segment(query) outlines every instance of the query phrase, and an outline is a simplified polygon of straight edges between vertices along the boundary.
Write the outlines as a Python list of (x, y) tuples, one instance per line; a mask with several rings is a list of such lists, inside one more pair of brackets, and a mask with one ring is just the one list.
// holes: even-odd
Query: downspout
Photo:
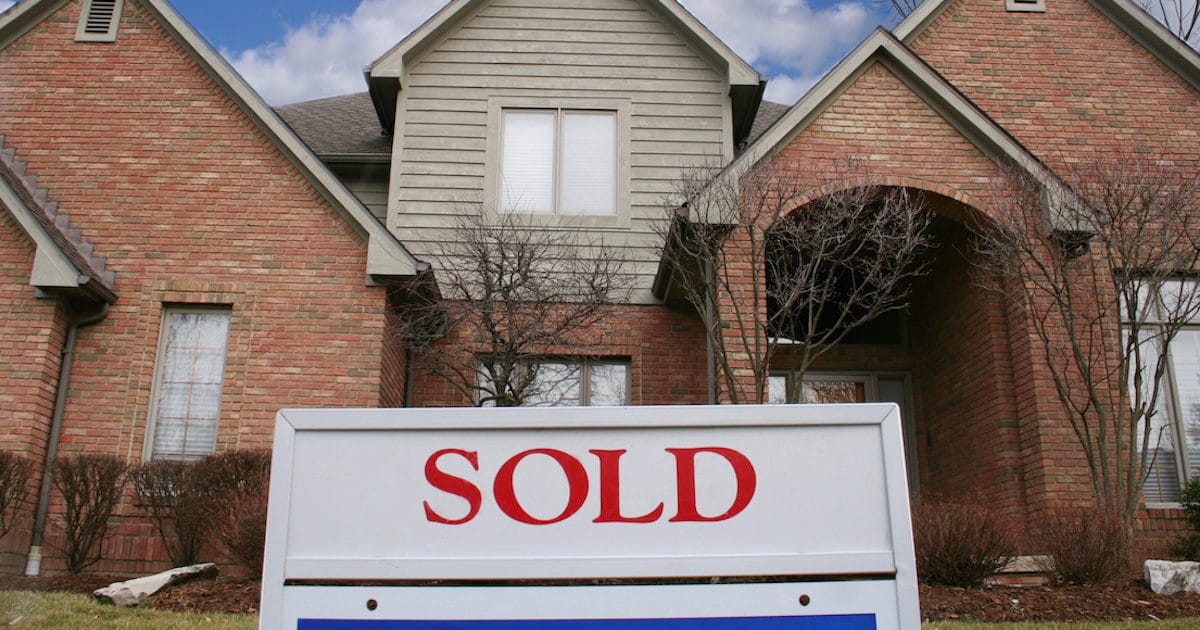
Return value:
[(75, 346), (79, 329), (99, 323), (106, 318), (109, 312), (110, 304), (106, 302), (98, 313), (77, 319), (70, 324), (62, 352), (56, 397), (47, 447), (37, 507), (25, 574), (30, 577), (39, 576), (42, 556), (43, 532), (46, 524), (52, 479), (52, 467), (57, 454), (69, 384)]

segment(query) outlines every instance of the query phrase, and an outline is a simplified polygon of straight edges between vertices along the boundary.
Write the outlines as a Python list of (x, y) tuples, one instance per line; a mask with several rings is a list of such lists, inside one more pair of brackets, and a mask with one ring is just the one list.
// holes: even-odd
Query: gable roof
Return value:
[[(638, 0), (653, 12), (682, 32), (692, 43), (724, 65), (734, 107), (734, 125), (735, 139), (745, 138), (750, 130), (767, 81), (761, 75), (675, 0)], [(397, 95), (403, 87), (401, 82), (405, 75), (407, 65), (425, 46), (450, 30), (489, 0), (452, 0), (444, 7), (369, 66), (365, 73), (380, 122), (389, 133), (393, 130), (397, 104)]]
[(727, 172), (740, 172), (766, 158), (797, 135), (821, 114), (872, 64), (879, 60), (937, 113), (992, 160), (1014, 162), (1028, 171), (1041, 182), (1057, 186), (1058, 181), (1051, 171), (1011, 135), (890, 33), (878, 28), (853, 51), (844, 58), (733, 162)]
[(97, 301), (110, 303), (116, 300), (114, 273), (105, 266), (105, 258), (95, 255), (92, 243), (83, 239), (80, 229), (70, 227), (69, 216), (57, 212), (58, 204), (51, 200), (47, 189), (37, 186), (37, 176), (27, 171), (27, 164), (16, 159), (16, 148), (5, 146), (5, 136), (0, 133), (0, 205), (8, 210), (22, 230), (34, 244), (36, 250), (29, 283), (44, 292), (80, 295)]
[[(1093, 6), (1185, 80), (1195, 89), (1200, 90), (1200, 53), (1190, 47), (1134, 2), (1127, 0), (1088, 0)], [(893, 30), (896, 37), (910, 46), (955, 0), (926, 0)]]
[(324, 161), (356, 161), (365, 162), (386, 161), (391, 157), (392, 141), (380, 125), (368, 93), (361, 92), (291, 104), (275, 108), (276, 112), (309, 147)]
[[(366, 276), (369, 284), (390, 277), (413, 276), (427, 265), (418, 261), (329, 170), (249, 85), (166, 0), (136, 0), (151, 13), (182, 47), (256, 126), (339, 213), (368, 243)], [(0, 50), (65, 4), (68, 0), (24, 0), (0, 16)]]

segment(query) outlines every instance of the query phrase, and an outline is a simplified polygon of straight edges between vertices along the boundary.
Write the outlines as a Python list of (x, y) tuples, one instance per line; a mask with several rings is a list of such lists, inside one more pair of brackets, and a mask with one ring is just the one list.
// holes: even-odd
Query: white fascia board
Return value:
[(714, 34), (690, 12), (675, 0), (658, 0), (657, 5), (675, 19), (679, 25), (692, 33), (713, 54), (725, 61), (728, 67), (728, 78), (730, 85), (746, 85), (757, 86), (765, 78)]
[[(1088, 0), (1095, 8), (1190, 84), (1194, 88), (1200, 91), (1200, 53), (1190, 47), (1139, 6), (1129, 0)], [(911, 43), (956, 0), (927, 0), (891, 31), (895, 36), (907, 45)]]
[(1166, 65), (1183, 78), (1196, 90), (1200, 92), (1200, 53), (1190, 47), (1142, 8), (1127, 0), (1088, 0), (1092, 5)]
[(79, 288), (82, 284), (82, 278), (87, 275), (79, 270), (37, 219), (32, 214), (33, 210), (28, 207), (3, 179), (0, 179), (0, 204), (7, 208), (25, 233), (33, 241), (36, 250), (29, 284), (41, 288)]
[(1009, 160), (1027, 170), (1044, 184), (1057, 186), (1057, 178), (1039, 161), (990, 118), (971, 103), (899, 41), (880, 28), (870, 36), (818, 82), (801, 100), (734, 162), (728, 172), (742, 172), (778, 150), (785, 143), (796, 136), (816, 118), (875, 61), (880, 61), (920, 97), (986, 155), (995, 160)]
[(892, 31), (893, 35), (906, 44), (910, 44), (947, 8), (956, 0), (925, 0), (899, 24)]
[(65, 5), (67, 0), (24, 0), (11, 7), (0, 16), (0, 50), (6, 47), (55, 11)]
[[(369, 66), (369, 77), (403, 78), (405, 71), (405, 60), (412, 53), (466, 15), (485, 0), (453, 0)], [(727, 65), (729, 85), (746, 85), (757, 86), (764, 79), (761, 75), (675, 0), (651, 0), (651, 4), (675, 21), (677, 26), (686, 30), (713, 55)]]
[[(331, 172), (262, 99), (259, 95), (166, 0), (144, 0), (145, 4), (202, 65), (226, 92), (293, 163), (300, 171), (368, 242), (367, 281), (370, 285), (372, 276), (412, 276), (425, 267), (425, 263), (418, 261)], [(374, 249), (376, 256), (369, 255)]]
[(402, 78), (405, 72), (404, 61), (409, 54), (443, 29), (449, 26), (469, 6), (477, 3), (481, 0), (452, 0), (441, 9), (368, 66), (368, 78)]

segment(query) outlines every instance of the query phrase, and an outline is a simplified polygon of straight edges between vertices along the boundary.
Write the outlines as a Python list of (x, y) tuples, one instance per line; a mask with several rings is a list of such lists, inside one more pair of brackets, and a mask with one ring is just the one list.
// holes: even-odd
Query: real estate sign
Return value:
[(919, 628), (919, 613), (899, 410), (894, 405), (458, 409), (284, 410), (277, 417), (261, 613), (262, 628), (341, 629), (531, 629)]

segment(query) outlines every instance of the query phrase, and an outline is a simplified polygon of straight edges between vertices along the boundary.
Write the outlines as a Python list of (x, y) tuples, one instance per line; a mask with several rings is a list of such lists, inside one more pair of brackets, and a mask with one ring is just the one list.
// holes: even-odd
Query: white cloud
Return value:
[(305, 24), (288, 32), (282, 40), (244, 51), (221, 51), (241, 74), (271, 104), (283, 104), (327, 96), (363, 91), (367, 88), (362, 75), (363, 68), (389, 49), (444, 5), (445, 0), (363, 0), (351, 15), (317, 16)]
[[(285, 34), (282, 40), (243, 51), (221, 50), (242, 75), (273, 105), (365, 90), (361, 69), (391, 47), (439, 9), (446, 0), (363, 0), (351, 15), (319, 16)], [(846, 51), (861, 40), (881, 16), (871, 13), (870, 0), (850, 1), (815, 10), (804, 0), (684, 0), (687, 8), (750, 63), (775, 73), (768, 88), (768, 99), (791, 103)]]
[(765, 100), (788, 105), (792, 105), (802, 96), (821, 78), (820, 74), (793, 76), (781, 74), (770, 77), (764, 97)]
[(688, 9), (736, 52), (753, 65), (769, 67), (775, 74), (769, 78), (767, 99), (791, 104), (818, 80), (822, 74), (855, 45), (861, 41), (877, 23), (887, 18), (886, 14), (874, 12), (882, 3), (847, 1), (814, 10), (805, 0), (683, 0)]

